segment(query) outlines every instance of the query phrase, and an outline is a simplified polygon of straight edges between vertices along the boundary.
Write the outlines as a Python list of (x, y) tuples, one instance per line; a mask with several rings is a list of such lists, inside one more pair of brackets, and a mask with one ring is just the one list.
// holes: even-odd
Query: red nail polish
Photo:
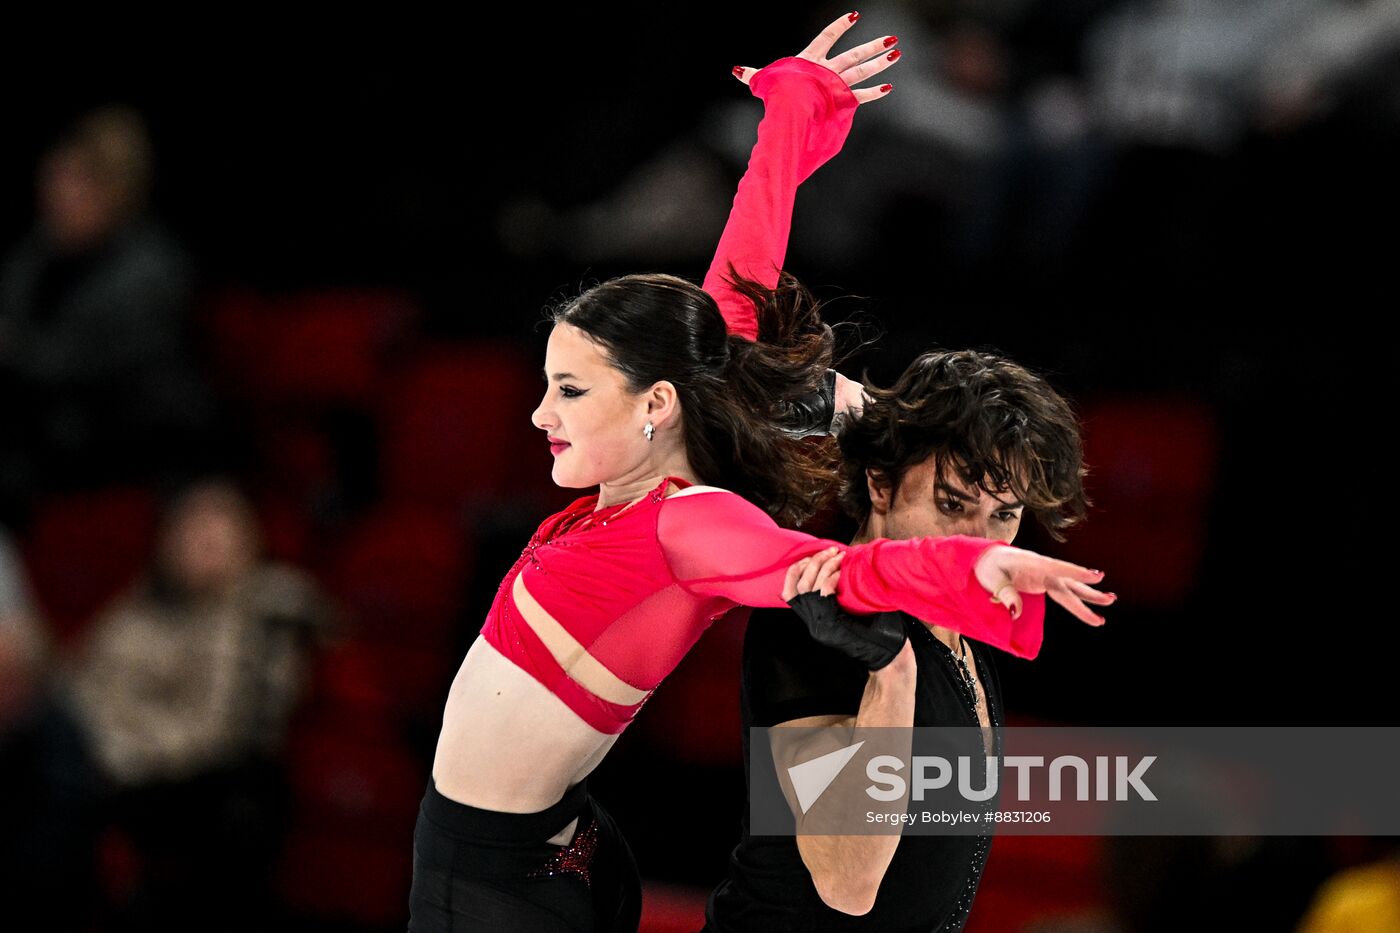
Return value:
[(887, 48), (894, 45), (898, 42), (898, 38), (895, 36), (887, 36), (883, 41), (883, 45)]
[(880, 91), (883, 93), (887, 93), (893, 90), (893, 84), (885, 84), (880, 87)]
[(743, 66), (736, 66), (731, 70), (735, 77), (742, 79), (745, 70)]
[(902, 53), (899, 49), (896, 49), (887, 55), (887, 60), (891, 62), (897, 61), (900, 57)]
[(855, 23), (860, 17), (860, 12), (851, 12), (848, 16), (848, 21), (851, 23)]

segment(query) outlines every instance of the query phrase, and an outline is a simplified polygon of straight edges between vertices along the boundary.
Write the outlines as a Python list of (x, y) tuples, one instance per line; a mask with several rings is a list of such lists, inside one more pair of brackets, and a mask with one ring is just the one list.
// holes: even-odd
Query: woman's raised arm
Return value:
[(758, 338), (758, 320), (751, 301), (731, 288), (731, 271), (773, 288), (785, 258), (797, 186), (839, 151), (847, 136), (857, 106), (887, 95), (890, 85), (858, 90), (851, 87), (889, 67), (899, 56), (893, 35), (877, 39), (828, 60), (827, 56), (835, 42), (859, 19), (854, 12), (833, 22), (797, 56), (781, 59), (762, 69), (735, 67), (734, 72), (766, 106), (756, 142), (703, 287), (717, 302), (731, 332), (753, 340)]

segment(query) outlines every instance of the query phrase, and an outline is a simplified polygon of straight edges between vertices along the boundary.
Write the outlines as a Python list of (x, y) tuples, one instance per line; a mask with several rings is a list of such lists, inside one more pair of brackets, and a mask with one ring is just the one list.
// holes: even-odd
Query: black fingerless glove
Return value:
[(795, 437), (830, 434), (835, 413), (835, 397), (836, 371), (828, 369), (823, 380), (822, 388), (816, 392), (793, 401), (787, 402), (781, 420), (781, 427), (787, 433)]
[(852, 616), (842, 610), (834, 597), (811, 592), (798, 595), (787, 603), (803, 621), (812, 637), (819, 643), (835, 649), (865, 665), (869, 671), (877, 671), (888, 665), (900, 652), (907, 638), (901, 612), (885, 612), (870, 616)]

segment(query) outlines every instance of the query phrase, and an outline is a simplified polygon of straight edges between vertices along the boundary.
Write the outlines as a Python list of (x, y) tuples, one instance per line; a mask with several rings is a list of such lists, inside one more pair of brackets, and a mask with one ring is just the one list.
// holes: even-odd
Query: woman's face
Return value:
[(565, 488), (588, 488), (626, 475), (647, 461), (648, 445), (643, 433), (648, 413), (646, 394), (630, 392), (625, 376), (611, 365), (603, 349), (578, 328), (562, 322), (555, 325), (548, 342), (545, 365), (546, 393), (531, 418), (535, 426), (546, 432), (553, 458), (552, 481)]

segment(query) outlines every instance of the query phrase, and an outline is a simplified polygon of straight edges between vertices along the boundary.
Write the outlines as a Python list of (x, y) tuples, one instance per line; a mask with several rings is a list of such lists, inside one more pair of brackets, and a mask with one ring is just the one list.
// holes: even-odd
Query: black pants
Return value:
[[(414, 837), (413, 877), (410, 898), (410, 933), (462, 933), (466, 931), (528, 931), (532, 933), (634, 933), (640, 923), (640, 882), (633, 855), (611, 817), (589, 796), (584, 783), (572, 787), (558, 803), (539, 813), (515, 814), (478, 809), (444, 798), (430, 782), (421, 806)], [(565, 847), (545, 842), (576, 818), (579, 822), (573, 840)]]

